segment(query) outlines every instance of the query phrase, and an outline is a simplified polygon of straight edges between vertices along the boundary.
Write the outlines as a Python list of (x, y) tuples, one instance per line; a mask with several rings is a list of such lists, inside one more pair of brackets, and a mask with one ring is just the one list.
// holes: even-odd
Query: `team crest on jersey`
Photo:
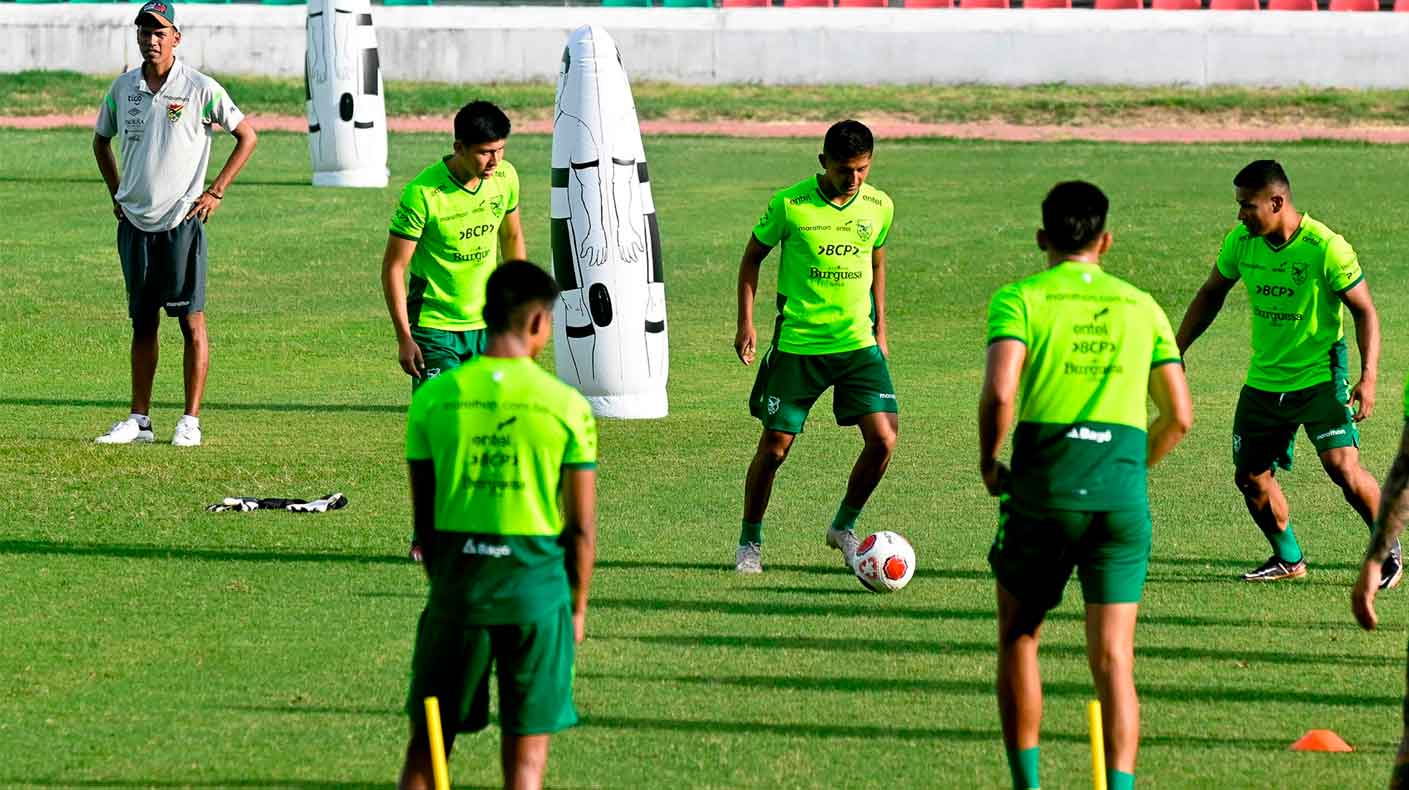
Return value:
[(767, 400), (767, 409), (769, 414), (772, 415), (777, 413), (781, 405), (780, 399), (776, 396), (769, 396)]
[(183, 103), (169, 103), (167, 107), (167, 113), (168, 121), (172, 123), (177, 123), (180, 119), (185, 106)]
[(489, 206), (492, 212), (495, 217), (500, 217), (503, 211), (502, 200), (502, 196), (494, 196), (489, 201)]
[(858, 219), (855, 226), (858, 239), (862, 242), (867, 242), (871, 239), (873, 231), (873, 223), (869, 220)]
[(1301, 285), (1306, 281), (1308, 264), (1304, 262), (1295, 262), (1291, 264), (1291, 276), (1294, 284)]

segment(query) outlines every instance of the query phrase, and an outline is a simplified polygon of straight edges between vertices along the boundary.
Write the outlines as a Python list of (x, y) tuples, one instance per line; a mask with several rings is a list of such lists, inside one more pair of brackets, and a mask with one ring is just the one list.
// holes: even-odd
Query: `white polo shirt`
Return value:
[(159, 91), (152, 94), (143, 78), (140, 66), (115, 79), (100, 108), (95, 130), (100, 137), (120, 137), (120, 183), (115, 197), (130, 222), (147, 233), (169, 230), (180, 224), (203, 189), (209, 160), (213, 122), (228, 131), (237, 127), (244, 116), (216, 81), (177, 60)]

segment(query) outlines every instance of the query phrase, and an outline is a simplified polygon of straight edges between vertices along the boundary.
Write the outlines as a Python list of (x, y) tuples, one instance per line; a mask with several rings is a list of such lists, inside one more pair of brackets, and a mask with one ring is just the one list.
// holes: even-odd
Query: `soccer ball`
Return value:
[(855, 559), (855, 573), (860, 582), (868, 589), (874, 592), (893, 592), (904, 588), (912, 578), (915, 568), (915, 553), (908, 541), (896, 532), (882, 531), (873, 534), (864, 539), (858, 547)]

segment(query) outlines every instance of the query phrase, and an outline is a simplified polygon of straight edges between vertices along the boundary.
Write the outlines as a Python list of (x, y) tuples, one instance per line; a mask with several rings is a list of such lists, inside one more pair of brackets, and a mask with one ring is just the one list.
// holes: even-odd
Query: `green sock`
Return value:
[(1281, 559), (1290, 563), (1300, 562), (1303, 558), (1303, 553), (1295, 536), (1290, 521), (1285, 530), (1280, 532), (1273, 532), (1266, 535), (1274, 553)]
[(1015, 790), (1039, 790), (1040, 786), (1038, 774), (1039, 752), (1040, 746), (1022, 750), (1008, 749), (1007, 756)]
[(1107, 786), (1108, 790), (1134, 790), (1135, 782), (1135, 777), (1133, 773), (1128, 773), (1113, 769), (1108, 769), (1107, 774)]
[(861, 512), (862, 508), (854, 508), (844, 503), (842, 503), (831, 525), (832, 529), (837, 530), (854, 531), (855, 524)]
[(743, 519), (739, 541), (739, 545), (742, 546), (748, 543), (756, 543), (761, 544), (762, 540), (762, 521), (754, 522), (752, 522)]

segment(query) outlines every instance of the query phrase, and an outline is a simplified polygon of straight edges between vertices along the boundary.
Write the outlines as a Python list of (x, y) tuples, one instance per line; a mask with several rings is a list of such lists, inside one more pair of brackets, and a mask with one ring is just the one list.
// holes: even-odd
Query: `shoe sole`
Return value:
[(94, 444), (115, 445), (154, 443), (154, 435), (150, 434), (143, 435), (139, 434), (136, 438), (125, 442), (109, 440), (105, 437), (99, 437), (94, 440)]
[(745, 568), (736, 566), (736, 572), (741, 575), (759, 575), (763, 572), (761, 568)]
[(1273, 576), (1268, 575), (1260, 576), (1250, 576), (1244, 575), (1241, 580), (1251, 583), (1260, 583), (1280, 581), (1303, 577), (1307, 575), (1307, 569), (1304, 567), (1289, 573)]
[(196, 447), (201, 446), (202, 442), (198, 440), (194, 442), (182, 442), (173, 440), (170, 445), (177, 447)]

